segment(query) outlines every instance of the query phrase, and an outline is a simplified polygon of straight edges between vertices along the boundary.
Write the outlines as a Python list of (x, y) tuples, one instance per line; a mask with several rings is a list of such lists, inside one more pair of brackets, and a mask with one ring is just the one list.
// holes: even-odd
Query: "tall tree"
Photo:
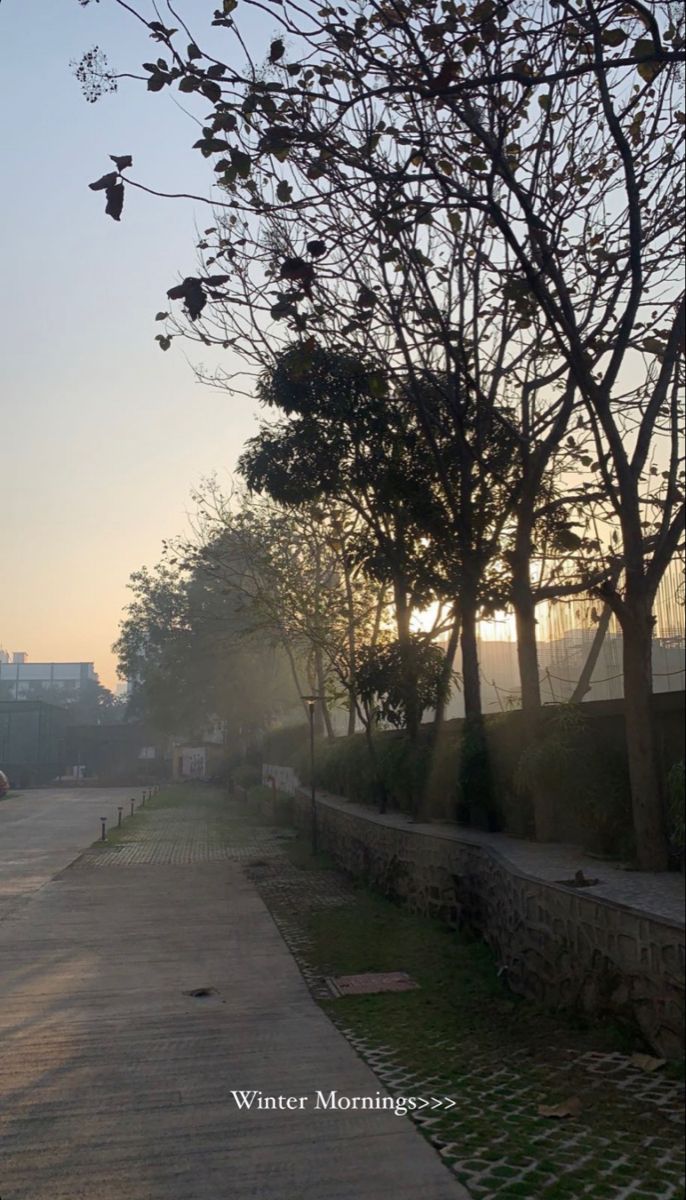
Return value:
[[(678, 418), (683, 375), (683, 300), (679, 272), (683, 199), (683, 124), (679, 68), (684, 60), (683, 13), (673, 5), (624, 0), (564, 0), (532, 6), (524, 0), (485, 0), (475, 5), (371, 4), (355, 15), (316, 6), (270, 9), (291, 41), (272, 42), (267, 72), (250, 61), (242, 71), (192, 43), (192, 53), (177, 50), (180, 31), (145, 21), (151, 35), (171, 56), (146, 67), (151, 92), (175, 85), (213, 107), (197, 148), (216, 163), (220, 202), (230, 219), (242, 210), (258, 216), (275, 208), (290, 219), (291, 241), (270, 279), (278, 293), (262, 315), (289, 320), (304, 333), (339, 318), (350, 335), (381, 320), (393, 330), (394, 348), (415, 375), (417, 339), (409, 339), (421, 297), (424, 347), (436, 346), (450, 389), (456, 441), (478, 462), (478, 444), (467, 438), (463, 398), (490, 422), (503, 414), (482, 382), (473, 349), (481, 339), (449, 338), (456, 272), (448, 270), (443, 303), (427, 285), (445, 275), (446, 259), (431, 253), (435, 227), (473, 224), (474, 235), (455, 252), (465, 261), (472, 257), (522, 328), (536, 317), (553, 367), (563, 367), (584, 405), (596, 452), (591, 464), (620, 532), (624, 574), (603, 591), (623, 630), (627, 732), (637, 844), (643, 867), (662, 868), (667, 854), (651, 718), (652, 606), (660, 579), (684, 534), (683, 473)], [(194, 321), (229, 282), (225, 273), (188, 277), (170, 292)], [(317, 218), (330, 192), (352, 207), (359, 202), (365, 218), (338, 228)], [(386, 272), (383, 288), (350, 272), (361, 244), (373, 247)], [(95, 184), (106, 193), (109, 214), (120, 216), (125, 160)], [(350, 282), (347, 307), (339, 286), (316, 308), (328, 278)], [(427, 442), (431, 445), (431, 422), (418, 387), (413, 393)], [(487, 345), (499, 376), (512, 365), (500, 356), (502, 336)], [(235, 29), (231, 0), (213, 19), (221, 31)], [(222, 230), (221, 265), (238, 252), (235, 241)], [(399, 286), (392, 279), (400, 245), (404, 265)], [(608, 544), (607, 566), (615, 567), (616, 549)]]

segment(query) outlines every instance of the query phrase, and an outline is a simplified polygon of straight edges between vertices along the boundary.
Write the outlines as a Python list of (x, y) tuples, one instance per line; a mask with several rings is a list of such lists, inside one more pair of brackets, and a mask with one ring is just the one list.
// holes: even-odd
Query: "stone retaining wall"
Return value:
[[(684, 929), (633, 909), (525, 875), (490, 846), (481, 846), (470, 840), (399, 827), (359, 808), (319, 799), (317, 804), (318, 842), (345, 870), (415, 911), (479, 933), (489, 944), (512, 989), (546, 1005), (576, 1007), (591, 1014), (608, 1013), (639, 1026), (651, 1047), (667, 1057), (679, 1057), (684, 1049)], [(293, 821), (306, 831), (310, 826), (310, 797), (299, 791), (293, 799)]]

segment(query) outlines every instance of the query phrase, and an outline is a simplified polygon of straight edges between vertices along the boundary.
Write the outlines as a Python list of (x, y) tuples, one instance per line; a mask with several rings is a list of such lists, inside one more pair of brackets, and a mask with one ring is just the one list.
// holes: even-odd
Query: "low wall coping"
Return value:
[[(557, 843), (536, 843), (511, 838), (506, 835), (424, 822), (411, 822), (405, 815), (395, 812), (382, 814), (345, 798), (317, 791), (317, 804), (340, 810), (368, 823), (380, 825), (407, 835), (452, 841), (487, 851), (513, 873), (531, 882), (577, 896), (582, 902), (620, 909), (634, 916), (681, 930), (686, 926), (684, 914), (684, 877), (676, 873), (654, 873), (625, 870), (605, 860), (594, 858), (574, 846)], [(559, 881), (563, 878), (571, 878), (580, 869), (588, 878), (599, 878), (599, 884), (588, 888), (572, 888)], [(301, 789), (299, 795), (309, 801), (310, 794)]]

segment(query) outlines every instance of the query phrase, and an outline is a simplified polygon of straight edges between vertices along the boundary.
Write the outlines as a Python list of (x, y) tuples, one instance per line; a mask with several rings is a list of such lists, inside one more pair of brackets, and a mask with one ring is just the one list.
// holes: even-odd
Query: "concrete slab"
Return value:
[[(467, 1195), (408, 1119), (386, 1111), (334, 1111), (317, 1109), (317, 1091), (352, 1097), (382, 1097), (380, 1083), (312, 999), (266, 908), (238, 864), (211, 862), (179, 866), (85, 866), (83, 861), (46, 885), (0, 924), (0, 1093), (3, 1103), (0, 1179), (1, 1200), (321, 1200), (459, 1200)], [(296, 1111), (239, 1109), (231, 1092), (248, 1089), (272, 1096), (309, 1097)], [(201, 986), (216, 989), (210, 1001), (198, 1001), (185, 993)]]
[(0, 920), (9, 909), (35, 892), (100, 836), (101, 827), (100, 816), (106, 816), (109, 828), (116, 825), (118, 805), (124, 805), (124, 816), (130, 811), (129, 800), (134, 797), (138, 808), (142, 795), (142, 789), (55, 788), (28, 790), (11, 796), (0, 803)]

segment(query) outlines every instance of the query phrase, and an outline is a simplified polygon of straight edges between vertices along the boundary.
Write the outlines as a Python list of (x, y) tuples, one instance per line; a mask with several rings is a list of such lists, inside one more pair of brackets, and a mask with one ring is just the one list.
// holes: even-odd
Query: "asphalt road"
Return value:
[(100, 836), (100, 816), (108, 817), (108, 826), (116, 824), (118, 805), (124, 805), (125, 815), (129, 810), (129, 799), (135, 797), (137, 808), (143, 795), (141, 789), (60, 788), (27, 790), (0, 801), (0, 919), (36, 892)]

